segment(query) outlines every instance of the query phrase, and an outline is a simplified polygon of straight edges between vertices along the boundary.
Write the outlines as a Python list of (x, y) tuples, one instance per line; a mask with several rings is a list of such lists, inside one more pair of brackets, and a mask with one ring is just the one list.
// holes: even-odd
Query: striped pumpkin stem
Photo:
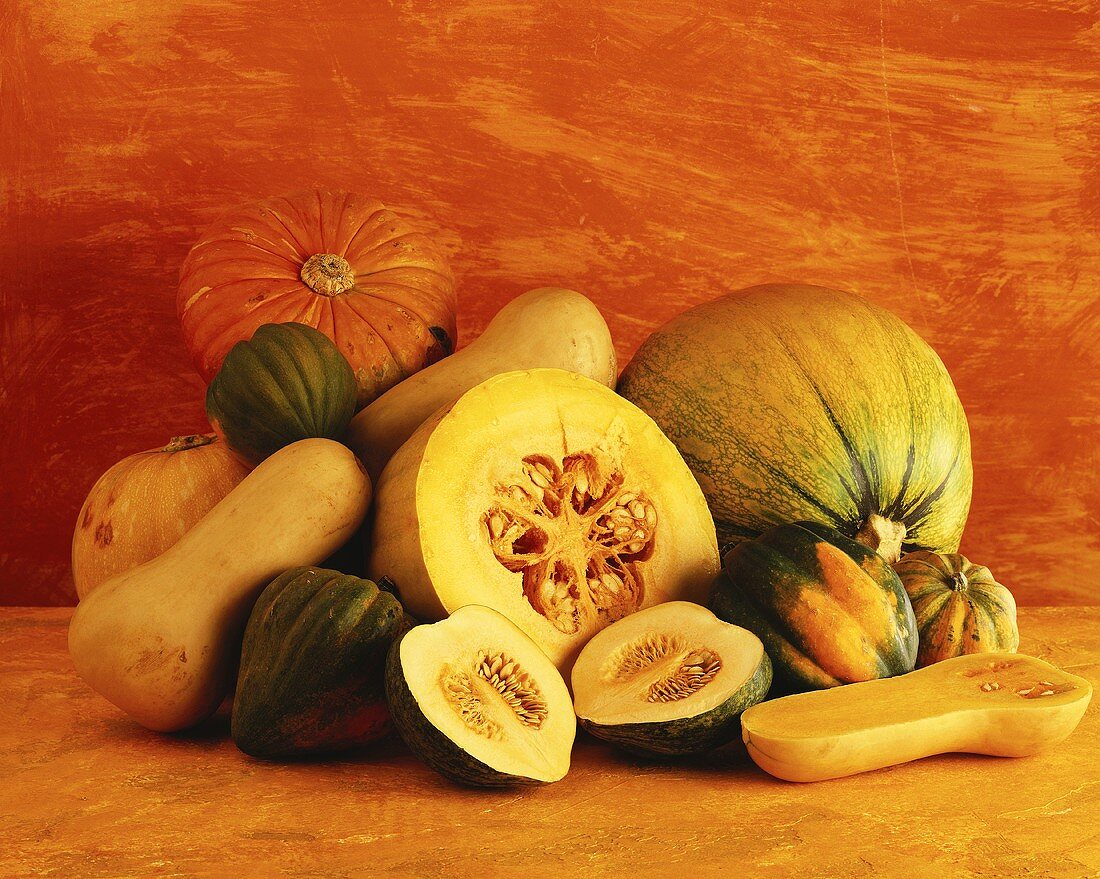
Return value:
[(885, 559), (887, 563), (892, 565), (900, 560), (902, 548), (902, 544), (906, 535), (906, 527), (903, 523), (888, 519), (877, 513), (871, 513), (855, 535), (855, 539), (860, 543), (874, 550)]

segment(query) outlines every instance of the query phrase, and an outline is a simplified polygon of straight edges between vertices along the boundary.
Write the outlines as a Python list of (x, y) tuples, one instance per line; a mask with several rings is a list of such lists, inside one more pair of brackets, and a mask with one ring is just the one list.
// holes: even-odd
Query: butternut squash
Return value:
[(580, 374), (613, 388), (617, 372), (616, 356), (608, 327), (594, 303), (578, 292), (560, 288), (538, 288), (517, 297), (501, 309), (474, 343), (412, 375), (376, 399), (354, 417), (345, 440), (365, 463), (372, 479), (376, 481), (387, 461), (434, 411), (457, 400), (463, 393), (487, 379), (502, 372), (541, 367), (559, 368)]
[(265, 586), (286, 569), (320, 563), (352, 535), (364, 517), (371, 495), (371, 484), (360, 463), (345, 446), (326, 439), (308, 439), (284, 447), (264, 461), (164, 554), (102, 584), (79, 604), (69, 627), (69, 649), (78, 672), (92, 688), (147, 728), (173, 732), (199, 723), (215, 711), (230, 688), (243, 629), (252, 605)]
[(838, 778), (950, 751), (1016, 757), (1032, 755), (1062, 742), (1079, 723), (1091, 699), (1091, 682), (1033, 657), (1009, 653), (963, 654), (905, 675), (788, 696), (751, 707), (742, 716), (742, 735), (750, 756), (762, 769), (781, 779), (803, 782)]

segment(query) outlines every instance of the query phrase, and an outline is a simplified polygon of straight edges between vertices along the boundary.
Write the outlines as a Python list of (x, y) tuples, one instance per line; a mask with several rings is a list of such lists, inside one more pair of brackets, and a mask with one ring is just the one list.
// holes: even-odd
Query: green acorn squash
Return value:
[(723, 556), (724, 573), (717, 579), (709, 604), (718, 617), (749, 629), (760, 637), (773, 664), (777, 692), (796, 692), (888, 677), (913, 670), (918, 646), (917, 629), (912, 607), (897, 575), (878, 553), (828, 527), (817, 523), (801, 522), (775, 527), (756, 539), (740, 543)]
[(956, 551), (969, 508), (972, 482), (969, 433), (964, 413), (948, 373), (932, 349), (898, 318), (856, 295), (804, 285), (762, 285), (690, 309), (651, 334), (620, 376), (619, 392), (649, 414), (680, 450), (706, 494), (722, 545), (755, 537), (772, 526), (803, 519), (824, 522), (876, 549), (892, 563), (905, 550)]
[(299, 567), (281, 574), (264, 590), (253, 609), (246, 628), (232, 716), (232, 736), (239, 749), (253, 756), (267, 758), (291, 757), (342, 750), (367, 744), (386, 735), (392, 726), (384, 695), (385, 658), (392, 642), (411, 626), (399, 602), (390, 592), (382, 591), (372, 582), (317, 567)]
[(468, 604), (438, 623), (413, 627), (390, 651), (386, 673), (386, 693), (395, 725), (409, 748), (430, 767), (459, 784), (490, 787), (554, 782), (567, 774), (577, 723), (566, 684), (552, 662), (526, 634), (495, 609)]
[(720, 621), (707, 608), (688, 602), (670, 601), (635, 612), (598, 633), (583, 648), (571, 673), (575, 710), (582, 726), (591, 734), (635, 754), (676, 756), (707, 751), (739, 738), (741, 712), (766, 697), (772, 678), (771, 664), (759, 638), (743, 628)]
[(255, 465), (280, 448), (298, 440), (314, 437), (341, 440), (356, 409), (356, 380), (348, 362), (328, 337), (314, 328), (298, 323), (262, 324), (248, 341), (237, 342), (229, 351), (206, 393), (206, 411), (213, 428), (236, 454)]
[(920, 551), (905, 555), (894, 567), (909, 597), (914, 610), (919, 635), (918, 668), (959, 655), (992, 652), (1015, 652), (1019, 643), (1015, 601), (1008, 589), (997, 582), (986, 567), (973, 564), (960, 554), (942, 554)]

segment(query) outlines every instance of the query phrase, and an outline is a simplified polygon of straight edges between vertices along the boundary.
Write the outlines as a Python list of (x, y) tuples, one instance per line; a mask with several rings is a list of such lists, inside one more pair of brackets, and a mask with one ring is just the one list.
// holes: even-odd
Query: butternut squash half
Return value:
[(69, 627), (69, 650), (80, 676), (94, 689), (141, 724), (156, 731), (176, 731), (196, 724), (214, 712), (229, 690), (238, 657), (241, 635), (251, 607), (263, 588), (286, 569), (320, 563), (351, 536), (364, 518), (371, 496), (370, 480), (349, 449), (331, 440), (317, 438), (290, 444), (266, 459), (166, 552), (151, 561), (105, 582), (80, 602)]
[(671, 599), (703, 600), (718, 570), (717, 540), (705, 498), (677, 450), (648, 416), (603, 385), (578, 374), (552, 368), (504, 373), (481, 383), (423, 425), (390, 461), (379, 480), (368, 569), (371, 577), (393, 579), (410, 614), (435, 621), (466, 604), (482, 604), (499, 611), (533, 639), (561, 669), (570, 666), (582, 645), (600, 629), (636, 610)]
[(609, 329), (596, 306), (583, 294), (563, 288), (539, 288), (518, 296), (500, 310), (475, 342), (405, 379), (363, 409), (353, 418), (345, 441), (366, 464), (372, 479), (376, 479), (391, 456), (430, 415), (485, 379), (502, 372), (539, 367), (563, 369), (579, 373), (610, 387), (616, 383), (617, 361)]
[(962, 752), (1015, 757), (1032, 755), (1064, 741), (1077, 725), (1091, 700), (1091, 683), (1034, 657), (1009, 653), (970, 654), (946, 660), (905, 675), (788, 696), (751, 707), (742, 716), (742, 735), (750, 756), (762, 769), (781, 779), (803, 782), (836, 778), (893, 765), (936, 754)]

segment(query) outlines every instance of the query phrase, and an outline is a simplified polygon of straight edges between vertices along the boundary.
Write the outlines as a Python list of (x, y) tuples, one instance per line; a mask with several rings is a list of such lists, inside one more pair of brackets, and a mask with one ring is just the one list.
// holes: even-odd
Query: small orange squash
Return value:
[(111, 467), (93, 486), (78, 516), (72, 543), (72, 571), (77, 593), (81, 599), (104, 581), (155, 558), (174, 544), (248, 474), (250, 468), (239, 460), (221, 439), (212, 434), (175, 437), (164, 447), (130, 455)]
[(418, 232), (377, 200), (354, 194), (307, 190), (231, 210), (205, 231), (182, 265), (177, 305), (186, 344), (204, 381), (211, 381), (234, 342), (250, 339), (261, 324), (296, 322), (314, 327), (331, 338), (354, 369), (360, 408), (396, 383), (452, 352), (456, 339), (456, 302), (452, 276), (443, 254), (428, 237)]
[(921, 551), (906, 554), (894, 567), (912, 603), (919, 633), (918, 668), (960, 655), (993, 652), (1016, 652), (1019, 642), (1015, 601), (1009, 590), (994, 579), (988, 568), (973, 564), (962, 555)]

